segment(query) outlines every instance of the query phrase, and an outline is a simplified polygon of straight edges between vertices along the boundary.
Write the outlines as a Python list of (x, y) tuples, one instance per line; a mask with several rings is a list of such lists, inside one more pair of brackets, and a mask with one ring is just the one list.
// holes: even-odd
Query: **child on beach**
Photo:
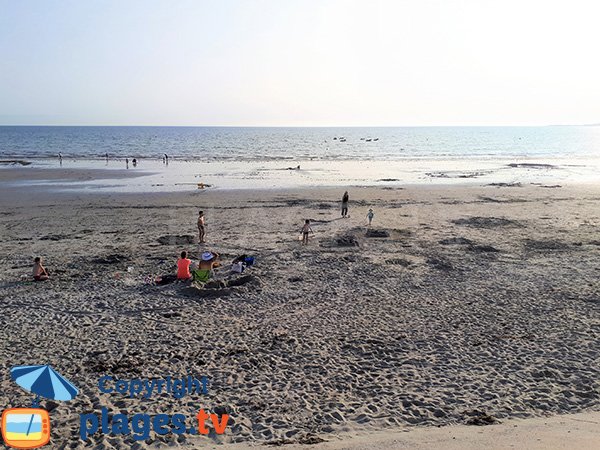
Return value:
[(367, 215), (368, 221), (369, 226), (371, 226), (372, 220), (374, 216), (373, 208), (372, 210), (371, 207), (368, 211)]
[(42, 264), (42, 258), (40, 257), (35, 257), (34, 261), (33, 272), (33, 277), (35, 281), (44, 281), (49, 279), (49, 275), (47, 270)]
[(205, 221), (204, 212), (199, 210), (199, 214), (197, 222), (198, 229), (199, 235), (199, 243), (205, 243)]
[(302, 229), (302, 241), (303, 245), (308, 245), (309, 233), (315, 234), (310, 226), (310, 220), (306, 218), (304, 225)]
[(191, 260), (187, 258), (187, 251), (182, 251), (180, 257), (177, 262), (178, 269), (177, 270), (177, 279), (182, 280), (189, 280), (192, 276), (190, 270)]

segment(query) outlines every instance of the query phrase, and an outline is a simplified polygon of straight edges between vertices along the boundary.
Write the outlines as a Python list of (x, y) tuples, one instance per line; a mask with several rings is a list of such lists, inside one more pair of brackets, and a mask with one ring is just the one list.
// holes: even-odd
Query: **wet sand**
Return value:
[[(490, 424), (525, 418), (594, 411), (600, 409), (600, 282), (600, 188), (588, 185), (551, 188), (528, 184), (505, 187), (487, 186), (350, 188), (350, 219), (339, 218), (340, 189), (325, 188), (240, 191), (203, 190), (166, 194), (112, 194), (56, 193), (35, 187), (2, 189), (0, 222), (2, 254), (0, 261), (0, 371), (6, 375), (12, 365), (49, 363), (81, 388), (79, 397), (52, 410), (53, 448), (79, 448), (79, 413), (99, 411), (103, 406), (112, 411), (195, 414), (200, 407), (231, 413), (230, 425), (224, 437), (155, 436), (136, 444), (140, 447), (199, 446), (214, 442), (249, 444), (312, 444), (360, 433), (463, 424)], [(218, 251), (226, 262), (241, 254), (255, 255), (257, 264), (243, 274), (250, 276), (219, 289), (197, 289), (178, 283), (162, 286), (147, 285), (146, 278), (174, 271), (177, 254), (187, 248), (195, 260), (202, 250)], [(98, 393), (97, 378), (108, 373), (126, 379), (185, 375), (189, 372), (210, 377), (209, 395), (178, 400), (165, 395), (142, 400)], [(27, 406), (32, 399), (5, 376), (0, 381), (0, 401), (10, 406)], [(27, 280), (35, 255), (42, 255), (53, 276), (50, 282), (36, 284)], [(133, 444), (132, 438), (93, 435), (93, 447), (122, 448)], [(197, 245), (195, 223), (198, 208), (206, 211), (207, 245)], [(311, 218), (315, 235), (304, 248), (297, 239), (304, 218)], [(371, 234), (367, 236), (366, 213), (371, 206), (375, 212)], [(227, 283), (241, 278), (222, 273)]]

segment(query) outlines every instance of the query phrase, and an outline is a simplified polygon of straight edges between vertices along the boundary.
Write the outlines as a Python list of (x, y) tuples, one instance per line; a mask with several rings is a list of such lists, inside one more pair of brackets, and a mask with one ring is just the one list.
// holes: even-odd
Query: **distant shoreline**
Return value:
[(231, 190), (284, 189), (336, 186), (369, 186), (398, 188), (403, 186), (504, 185), (586, 185), (599, 183), (597, 174), (600, 170), (600, 159), (595, 160), (568, 158), (531, 158), (445, 159), (409, 158), (405, 160), (373, 161), (340, 160), (332, 161), (313, 160), (309, 161), (286, 160), (252, 161), (186, 161), (172, 159), (168, 165), (157, 158), (140, 158), (135, 168), (130, 161), (127, 166), (124, 158), (105, 160), (98, 158), (64, 158), (61, 166), (57, 158), (37, 158), (0, 160), (0, 187), (6, 189), (63, 191), (140, 193), (145, 192), (191, 192), (207, 189)]

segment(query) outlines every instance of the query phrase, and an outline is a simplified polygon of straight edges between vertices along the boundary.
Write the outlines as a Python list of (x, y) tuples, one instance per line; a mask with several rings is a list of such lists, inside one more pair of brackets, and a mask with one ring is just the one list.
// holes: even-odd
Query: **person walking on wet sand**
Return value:
[(348, 191), (345, 191), (345, 192), (342, 198), (342, 207), (341, 214), (343, 218), (346, 218), (348, 215), (348, 204), (349, 198)]
[(199, 211), (199, 215), (197, 220), (197, 224), (199, 235), (199, 243), (205, 243), (205, 220), (204, 213), (203, 211)]
[(309, 237), (309, 233), (315, 234), (310, 226), (310, 219), (306, 219), (304, 225), (302, 229), (302, 242), (303, 246), (308, 244)]

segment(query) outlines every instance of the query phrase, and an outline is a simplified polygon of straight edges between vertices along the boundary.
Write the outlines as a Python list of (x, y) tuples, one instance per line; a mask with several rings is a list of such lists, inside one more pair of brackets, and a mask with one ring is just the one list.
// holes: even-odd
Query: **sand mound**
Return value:
[(443, 245), (473, 245), (473, 243), (471, 240), (461, 237), (451, 237), (453, 238), (448, 238), (440, 240), (439, 243)]
[(426, 262), (434, 268), (443, 271), (449, 271), (454, 269), (454, 268), (451, 263), (443, 259), (436, 257), (430, 257), (432, 258), (428, 258)]
[(529, 239), (525, 241), (524, 246), (527, 250), (532, 251), (559, 251), (570, 250), (573, 246), (573, 245), (561, 241), (548, 239), (549, 240), (541, 240)]
[(500, 251), (496, 248), (490, 245), (470, 245), (467, 249), (476, 253), (496, 253)]
[(196, 298), (219, 298), (231, 295), (236, 289), (243, 286), (250, 287), (258, 287), (262, 285), (262, 280), (257, 276), (249, 274), (226, 280), (213, 279), (204, 284), (200, 284), (194, 283), (181, 289), (179, 292), (184, 296)]
[(339, 237), (335, 239), (335, 244), (339, 247), (359, 247), (360, 245), (355, 235), (350, 234), (346, 234), (346, 235), (339, 236)]
[(513, 220), (500, 217), (501, 218), (493, 217), (471, 217), (467, 218), (456, 219), (451, 221), (454, 224), (463, 226), (467, 226), (477, 228), (484, 228), (507, 227), (519, 227), (523, 225), (520, 222)]
[(385, 261), (386, 264), (391, 265), (399, 265), (403, 267), (408, 267), (412, 265), (413, 263), (405, 259), (399, 258), (392, 258), (394, 259), (389, 259)]
[(158, 238), (158, 242), (163, 245), (177, 245), (194, 244), (194, 236), (188, 235), (165, 235)]

